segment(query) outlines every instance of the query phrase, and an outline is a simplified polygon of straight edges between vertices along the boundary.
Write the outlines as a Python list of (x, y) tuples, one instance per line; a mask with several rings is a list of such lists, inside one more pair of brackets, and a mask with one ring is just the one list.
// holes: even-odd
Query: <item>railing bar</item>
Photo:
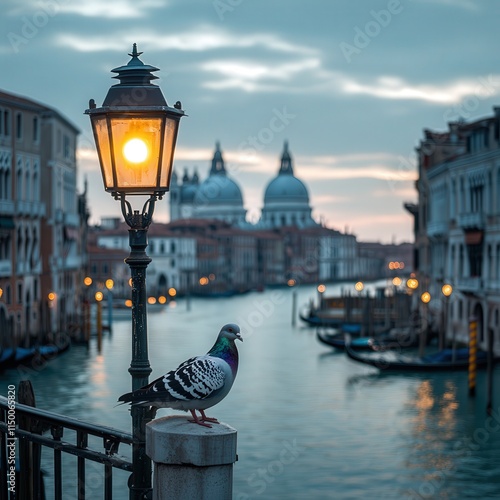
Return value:
[(55, 448), (54, 451), (54, 500), (62, 500), (62, 455), (60, 449)]
[(33, 452), (33, 489), (35, 498), (40, 499), (42, 498), (41, 494), (42, 490), (41, 479), (41, 447), (39, 444), (33, 443), (32, 454)]
[[(77, 476), (78, 494), (78, 500), (85, 500), (85, 458), (78, 454)], [(77, 431), (77, 447), (80, 449), (86, 449), (88, 442), (88, 435), (81, 431)]]
[(112, 483), (113, 485), (112, 467), (109, 465), (105, 465), (104, 468), (104, 475), (105, 473), (104, 481), (105, 479), (104, 488), (104, 500), (112, 500)]
[(78, 489), (78, 500), (85, 500), (85, 460), (82, 456), (78, 456), (78, 465), (77, 467), (78, 471), (77, 473), (78, 477), (77, 481)]
[[(53, 424), (59, 424), (66, 428), (78, 431), (84, 431), (89, 434), (99, 437), (112, 437), (129, 444), (133, 443), (133, 438), (131, 434), (109, 427), (91, 424), (66, 416), (40, 409), (17, 403), (16, 406), (16, 415), (26, 414), (34, 416), (39, 420)], [(4, 396), (0, 396), (0, 409), (8, 410), (7, 400)]]
[[(85, 450), (63, 441), (54, 441), (53, 439), (38, 435), (33, 434), (27, 431), (17, 429), (16, 434), (19, 438), (42, 444), (43, 446), (47, 446), (54, 449), (58, 449), (63, 452), (78, 456), (80, 455), (86, 459), (99, 463), (112, 465), (115, 468), (127, 471), (132, 471), (132, 466), (131, 462), (125, 460), (117, 457), (106, 455), (106, 454), (87, 449)], [(0, 431), (6, 430), (6, 425), (0, 422)]]

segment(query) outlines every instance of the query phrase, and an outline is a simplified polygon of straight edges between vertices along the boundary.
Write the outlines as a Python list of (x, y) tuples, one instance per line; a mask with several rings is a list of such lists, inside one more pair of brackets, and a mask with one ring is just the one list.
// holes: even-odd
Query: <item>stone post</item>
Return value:
[(146, 427), (146, 453), (154, 463), (153, 500), (232, 500), (233, 465), (237, 458), (236, 452), (237, 430), (223, 423), (214, 424), (209, 428), (192, 423), (184, 416), (168, 416), (151, 421)]

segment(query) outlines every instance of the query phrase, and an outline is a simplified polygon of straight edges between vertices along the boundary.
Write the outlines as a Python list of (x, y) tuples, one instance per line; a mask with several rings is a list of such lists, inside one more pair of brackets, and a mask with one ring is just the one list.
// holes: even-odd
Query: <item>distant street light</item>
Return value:
[[(129, 227), (129, 241), (131, 252), (126, 261), (130, 267), (132, 279), (132, 359), (129, 371), (132, 377), (132, 390), (136, 390), (148, 383), (151, 370), (148, 357), (146, 303), (146, 269), (151, 260), (146, 253), (148, 228), (151, 223), (156, 201), (162, 198), (169, 188), (179, 122), (184, 113), (179, 102), (169, 108), (159, 86), (150, 82), (158, 78), (152, 74), (159, 69), (143, 63), (139, 58), (140, 54), (135, 43), (127, 65), (113, 69), (121, 83), (111, 86), (101, 108), (96, 107), (95, 101), (91, 100), (85, 113), (90, 116), (100, 164), (105, 190), (121, 203), (122, 214)], [(134, 442), (132, 454), (133, 470), (130, 485), (130, 500), (146, 499), (151, 492), (151, 462), (145, 453), (145, 425), (152, 417), (151, 409), (133, 405), (131, 411)], [(148, 197), (141, 211), (133, 210), (127, 199), (127, 195), (144, 195)]]

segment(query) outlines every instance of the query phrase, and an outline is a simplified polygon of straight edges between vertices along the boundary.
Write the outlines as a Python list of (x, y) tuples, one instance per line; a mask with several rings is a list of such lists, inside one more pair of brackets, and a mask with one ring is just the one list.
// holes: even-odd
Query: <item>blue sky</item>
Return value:
[[(277, 172), (284, 140), (289, 140), (296, 175), (307, 184), (314, 216), (334, 228), (354, 232), (360, 240), (412, 241), (412, 221), (401, 205), (406, 201), (416, 201), (414, 149), (424, 129), (445, 130), (447, 122), (461, 118), (471, 120), (492, 114), (492, 107), (500, 104), (500, 2), (463, 0), (304, 0), (3, 0), (0, 21), (0, 87), (56, 108), (81, 129), (78, 154), (79, 186), (88, 178), (91, 222), (98, 222), (101, 216), (120, 216), (118, 203), (104, 192), (87, 115), (82, 115), (92, 97), (100, 105), (113, 81), (109, 70), (128, 62), (132, 43), (137, 42), (143, 62), (160, 68), (158, 83), (170, 105), (180, 100), (189, 116), (181, 121), (175, 165), (178, 171), (196, 166), (202, 178), (206, 176), (216, 140), (220, 140), (230, 175), (240, 184), (250, 219), (259, 218), (265, 187)], [(157, 219), (168, 220), (168, 202), (158, 204)]]

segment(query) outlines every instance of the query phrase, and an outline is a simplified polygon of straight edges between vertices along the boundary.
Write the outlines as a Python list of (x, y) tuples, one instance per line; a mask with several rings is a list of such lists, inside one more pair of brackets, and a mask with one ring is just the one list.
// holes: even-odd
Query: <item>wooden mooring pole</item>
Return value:
[(475, 396), (476, 383), (477, 361), (477, 320), (475, 317), (471, 317), (469, 321), (469, 367), (468, 376), (469, 396)]

